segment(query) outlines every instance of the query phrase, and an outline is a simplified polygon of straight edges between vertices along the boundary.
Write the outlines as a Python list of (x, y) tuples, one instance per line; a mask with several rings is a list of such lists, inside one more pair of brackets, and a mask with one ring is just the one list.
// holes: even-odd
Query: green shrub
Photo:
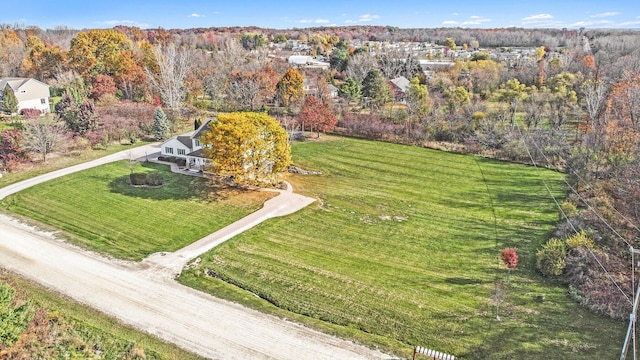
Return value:
[(145, 185), (147, 176), (143, 173), (131, 173), (130, 175), (130, 179), (131, 185)]
[(563, 241), (556, 238), (552, 238), (536, 253), (536, 267), (544, 276), (559, 276), (562, 274), (565, 267), (565, 261), (566, 253), (565, 244)]
[(33, 312), (30, 307), (30, 302), (24, 302), (19, 306), (15, 304), (15, 290), (8, 285), (0, 284), (0, 351), (5, 347), (10, 347), (19, 339), (21, 334), (27, 329), (29, 323), (33, 317)]
[(566, 244), (569, 250), (577, 248), (581, 246), (584, 246), (590, 249), (593, 249), (594, 243), (590, 236), (588, 232), (582, 229), (580, 232), (566, 239)]
[(164, 181), (162, 174), (158, 171), (154, 171), (146, 175), (146, 184), (150, 186), (159, 186), (163, 184), (163, 179)]
[(566, 217), (571, 218), (577, 216), (578, 212), (576, 205), (570, 201), (563, 201), (560, 205), (560, 207), (563, 213)]

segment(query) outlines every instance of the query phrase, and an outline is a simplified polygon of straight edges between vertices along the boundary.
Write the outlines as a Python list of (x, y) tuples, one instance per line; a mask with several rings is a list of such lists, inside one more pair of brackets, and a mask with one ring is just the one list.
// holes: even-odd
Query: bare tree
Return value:
[(355, 80), (360, 85), (370, 69), (377, 67), (377, 62), (375, 58), (366, 52), (362, 52), (355, 55), (350, 58), (347, 65), (346, 70), (347, 76)]
[(155, 48), (155, 58), (159, 69), (157, 74), (152, 73), (149, 69), (144, 69), (153, 87), (160, 93), (163, 103), (173, 110), (180, 110), (187, 91), (185, 85), (185, 81), (192, 66), (192, 53), (185, 49), (177, 49), (172, 43), (165, 47), (159, 46)]
[(588, 80), (581, 87), (584, 98), (584, 106), (592, 127), (600, 126), (599, 121), (604, 109), (608, 91), (608, 86), (601, 81), (594, 81)]
[(33, 119), (26, 124), (24, 130), (24, 137), (25, 147), (30, 151), (36, 152), (42, 155), (43, 162), (46, 162), (46, 156), (56, 148), (60, 143), (64, 130), (64, 124), (56, 121), (49, 117), (47, 117), (40, 119)]

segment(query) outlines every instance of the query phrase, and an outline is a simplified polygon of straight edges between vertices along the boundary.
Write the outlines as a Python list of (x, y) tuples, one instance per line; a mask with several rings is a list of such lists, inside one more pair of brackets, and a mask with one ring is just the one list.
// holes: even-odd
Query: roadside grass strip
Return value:
[[(538, 275), (534, 268), (536, 250), (550, 235), (559, 214), (542, 180), (546, 181), (557, 198), (563, 198), (562, 173), (544, 170), (539, 174), (533, 167), (407, 146), (335, 137), (332, 141), (294, 143), (293, 161), (302, 168), (322, 171), (323, 175), (291, 175), (289, 179), (296, 191), (319, 199), (314, 205), (287, 217), (271, 219), (207, 253), (180, 276), (181, 282), (219, 296), (325, 329), (328, 322), (333, 333), (409, 357), (414, 345), (425, 346), (468, 359), (608, 358), (616, 355), (624, 330), (624, 324), (597, 316), (578, 306), (567, 294), (567, 289)], [(499, 259), (500, 250), (516, 246), (520, 260), (507, 285), (507, 270)], [(261, 304), (232, 285), (246, 290), (281, 310)], [(500, 321), (496, 319), (496, 300), (499, 304)]]

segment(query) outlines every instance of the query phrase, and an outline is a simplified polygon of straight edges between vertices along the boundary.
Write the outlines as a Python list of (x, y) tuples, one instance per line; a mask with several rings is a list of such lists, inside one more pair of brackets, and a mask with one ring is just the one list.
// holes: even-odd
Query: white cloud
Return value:
[(480, 17), (482, 16), (470, 16), (469, 20), (463, 21), (462, 22), (453, 20), (447, 20), (442, 22), (442, 25), (449, 26), (463, 26), (480, 25), (484, 23), (492, 21), (491, 20), (491, 19)]
[(201, 17), (203, 17), (205, 16), (197, 13), (193, 13), (189, 16), (192, 17), (197, 18)]
[(490, 19), (478, 17), (473, 17), (472, 15), (471, 20), (465, 21), (461, 23), (462, 26), (471, 25), (480, 25), (483, 23), (489, 22), (492, 20)]
[[(627, 22), (618, 23), (617, 26), (618, 27), (639, 27), (640, 25), (640, 21), (629, 21)], [(640, 15), (639, 17), (635, 17), (638, 19), (640, 19)]]
[(311, 23), (322, 24), (326, 24), (330, 22), (330, 20), (326, 19), (302, 19), (297, 22), (302, 23)]
[(559, 20), (555, 20), (553, 16), (549, 14), (539, 14), (531, 16), (521, 19), (522, 26), (527, 26), (541, 28), (560, 28), (568, 26), (563, 22)]
[(150, 25), (145, 23), (140, 23), (136, 21), (130, 20), (107, 20), (103, 21), (95, 22), (98, 24), (109, 26), (111, 27), (119, 25), (134, 26), (142, 28), (146, 28)]
[(543, 22), (550, 20), (554, 18), (552, 15), (548, 14), (539, 14), (527, 17), (526, 17), (521, 20), (523, 24), (529, 24)]
[(596, 14), (589, 16), (592, 18), (597, 18), (608, 17), (615, 16), (621, 14), (618, 12), (603, 12), (605, 13)]
[(609, 20), (589, 20), (585, 21), (579, 21), (568, 26), (569, 28), (586, 27), (598, 27), (609, 26), (613, 24), (613, 22)]
[(379, 19), (379, 15), (366, 14), (359, 16), (358, 22), (369, 22), (375, 19)]
[(370, 22), (374, 20), (378, 19), (381, 17), (379, 15), (371, 14), (363, 14), (365, 15), (361, 15), (357, 20), (350, 19), (343, 21), (347, 24), (362, 22)]
[(455, 12), (450, 15), (454, 16), (458, 16), (460, 14), (456, 12)]

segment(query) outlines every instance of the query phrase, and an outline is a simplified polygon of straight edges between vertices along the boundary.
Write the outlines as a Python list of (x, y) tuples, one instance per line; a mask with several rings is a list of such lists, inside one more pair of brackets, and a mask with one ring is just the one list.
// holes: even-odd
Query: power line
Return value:
[[(633, 247), (625, 238), (621, 235), (600, 215), (579, 193), (565, 178), (563, 181), (579, 198), (606, 226), (628, 246)], [(533, 138), (529, 137), (529, 138), (534, 145), (538, 151), (544, 158), (549, 164), (550, 162), (548, 158), (540, 148)], [(632, 226), (640, 231), (632, 222), (621, 214), (612, 206), (611, 206), (618, 214), (622, 216), (624, 220), (633, 225)], [(577, 175), (577, 172), (572, 168), (572, 172)], [(583, 180), (584, 183), (591, 187), (590, 185)]]
[[(567, 221), (575, 233), (575, 235), (579, 233), (566, 214), (553, 194), (550, 188), (547, 183), (542, 176), (538, 167), (533, 157), (525, 140), (525, 138), (519, 125), (516, 124), (515, 127), (517, 128), (528, 155), (532, 163), (551, 197), (563, 216)], [(588, 246), (585, 247), (604, 272), (609, 279), (632, 306), (633, 306), (633, 303), (626, 293), (622, 289), (612, 276)]]

